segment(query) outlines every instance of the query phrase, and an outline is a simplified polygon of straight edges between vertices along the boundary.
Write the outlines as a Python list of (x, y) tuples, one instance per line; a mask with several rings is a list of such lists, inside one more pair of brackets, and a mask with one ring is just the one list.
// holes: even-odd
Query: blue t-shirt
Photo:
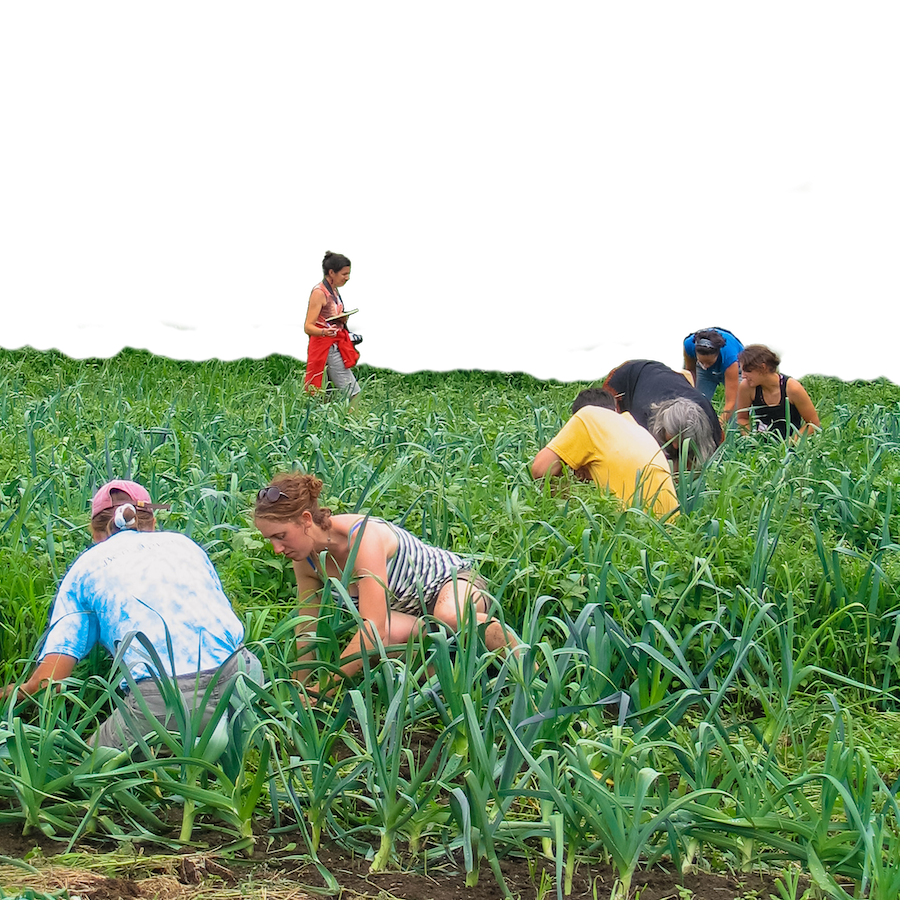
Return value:
[[(175, 677), (219, 667), (243, 642), (243, 626), (234, 613), (211, 561), (201, 547), (182, 534), (171, 532), (139, 532), (127, 530), (115, 534), (80, 554), (63, 579), (54, 602), (39, 659), (49, 654), (62, 654), (82, 659), (98, 641), (113, 655), (121, 641), (131, 632), (142, 632), (155, 648), (167, 672), (170, 668), (167, 635), (171, 637)], [(124, 654), (123, 662), (136, 680), (149, 677), (156, 668), (142, 645), (133, 639)]]
[[(732, 365), (738, 361), (738, 357), (744, 348), (743, 343), (729, 331), (725, 329), (716, 327), (708, 329), (699, 329), (713, 331), (719, 334), (725, 339), (726, 343), (719, 351), (719, 356), (713, 366), (709, 367), (708, 371), (716, 375), (722, 375)], [(695, 334), (691, 333), (684, 340), (684, 350), (687, 356), (696, 359)]]

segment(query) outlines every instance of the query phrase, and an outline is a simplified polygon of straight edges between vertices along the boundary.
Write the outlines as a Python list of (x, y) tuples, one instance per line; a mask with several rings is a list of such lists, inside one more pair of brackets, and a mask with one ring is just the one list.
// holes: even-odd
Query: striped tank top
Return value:
[[(369, 516), (352, 526), (348, 535), (348, 544), (352, 544), (354, 534), (369, 520), (387, 525), (397, 537), (398, 545), (395, 555), (387, 561), (387, 589), (389, 606), (393, 610), (417, 616), (433, 612), (434, 606), (442, 588), (457, 576), (472, 581), (473, 562), (449, 551), (429, 545), (399, 526), (379, 518)], [(310, 566), (316, 570), (313, 558), (307, 557)], [(482, 579), (475, 579), (476, 586), (483, 587)]]

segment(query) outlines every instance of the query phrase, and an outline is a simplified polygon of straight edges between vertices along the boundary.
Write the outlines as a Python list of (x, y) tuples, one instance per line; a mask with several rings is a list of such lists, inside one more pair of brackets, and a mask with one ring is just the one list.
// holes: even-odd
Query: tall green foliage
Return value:
[[(666, 854), (686, 869), (717, 852), (738, 868), (795, 858), (832, 893), (829, 871), (847, 875), (872, 896), (889, 896), (899, 823), (892, 792), (878, 773), (879, 750), (849, 728), (846, 707), (874, 721), (897, 707), (900, 621), (896, 486), (900, 462), (900, 388), (887, 382), (845, 384), (817, 376), (806, 383), (823, 417), (823, 431), (792, 445), (733, 432), (705, 470), (678, 481), (682, 513), (662, 524), (572, 479), (534, 485), (529, 460), (559, 429), (580, 386), (541, 382), (521, 374), (360, 372), (365, 388), (356, 412), (303, 394), (301, 365), (286, 358), (184, 364), (129, 350), (110, 360), (72, 360), (55, 353), (0, 351), (0, 678), (23, 675), (62, 573), (88, 544), (87, 509), (94, 488), (111, 477), (135, 477), (172, 508), (160, 526), (184, 531), (207, 548), (265, 666), (266, 684), (251, 691), (246, 738), (218, 757), (215, 727), (201, 735), (184, 716), (175, 735), (157, 734), (140, 758), (100, 758), (83, 740), (116, 698), (109, 660), (96, 652), (78, 668), (67, 692), (4, 705), (0, 758), (1, 819), (71, 837), (93, 831), (124, 839), (173, 840), (171, 806), (181, 805), (181, 838), (190, 837), (197, 817), (219, 820), (239, 847), (248, 845), (254, 815), (299, 832), (312, 858), (326, 837), (371, 856), (376, 869), (395, 863), (403, 845), (425, 860), (460, 858), (473, 884), (484, 861), (502, 882), (498, 858), (514, 849), (551, 854), (564, 885), (582, 854), (608, 853), (620, 871), (623, 896), (638, 864)], [(290, 467), (313, 472), (326, 482), (324, 501), (335, 510), (374, 512), (476, 560), (505, 618), (525, 640), (520, 657), (493, 658), (473, 625), (456, 636), (437, 630), (402, 658), (367, 659), (362, 676), (315, 706), (293, 678), (294, 575), (252, 529), (252, 499), (273, 472)], [(319, 673), (333, 671), (352, 616), (342, 611), (342, 585), (332, 584), (316, 642)], [(423, 753), (412, 753), (410, 735), (428, 735)]]

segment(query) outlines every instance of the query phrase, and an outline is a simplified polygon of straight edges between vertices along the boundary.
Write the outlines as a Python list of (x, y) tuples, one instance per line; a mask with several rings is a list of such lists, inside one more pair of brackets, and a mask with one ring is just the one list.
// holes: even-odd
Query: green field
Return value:
[[(662, 861), (670, 871), (778, 871), (785, 896), (896, 898), (900, 892), (900, 745), (900, 565), (895, 487), (900, 469), (900, 387), (886, 381), (846, 383), (820, 376), (803, 379), (822, 417), (822, 432), (793, 446), (732, 432), (706, 469), (677, 483), (682, 514), (661, 523), (566, 477), (553, 488), (531, 482), (529, 462), (564, 422), (579, 385), (538, 381), (526, 375), (461, 372), (406, 375), (359, 367), (363, 393), (355, 412), (304, 395), (302, 364), (287, 358), (187, 364), (129, 351), (109, 360), (76, 361), (54, 353), (0, 351), (0, 680), (23, 677), (61, 576), (89, 542), (88, 507), (93, 490), (111, 477), (135, 478), (171, 507), (160, 527), (184, 531), (208, 549), (268, 676), (224, 750), (187, 720), (135, 756), (92, 753), (84, 741), (115, 700), (116, 677), (100, 650), (80, 664), (65, 692), (0, 708), (0, 823), (81, 846), (87, 841), (174, 848), (217, 830), (227, 853), (247, 852), (262, 827), (314, 862), (324, 844), (370, 858), (372, 868), (457, 865), (470, 883), (502, 877), (500, 859), (546, 857), (555, 875), (550, 896), (564, 895), (576, 869), (596, 859), (611, 863), (620, 877), (614, 895), (627, 897), (635, 872)], [(293, 679), (294, 573), (254, 532), (251, 501), (273, 472), (288, 468), (313, 472), (325, 481), (324, 501), (337, 512), (372, 510), (430, 541), (476, 559), (504, 616), (530, 648), (522, 662), (492, 658), (475, 630), (456, 636), (438, 630), (397, 658), (375, 659), (330, 702), (311, 709)], [(352, 619), (337, 601), (318, 627), (322, 673), (332, 670)], [(801, 888), (791, 880), (797, 866), (812, 880)], [(336, 602), (345, 588), (335, 582), (326, 590)]]

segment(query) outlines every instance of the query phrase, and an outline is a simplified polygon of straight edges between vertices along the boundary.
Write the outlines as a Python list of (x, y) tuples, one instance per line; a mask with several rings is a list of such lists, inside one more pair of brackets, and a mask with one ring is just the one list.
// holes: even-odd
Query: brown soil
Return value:
[[(264, 897), (270, 900), (303, 900), (321, 896), (323, 881), (314, 866), (279, 857), (278, 849), (266, 850), (264, 841), (251, 860), (232, 860), (216, 856), (215, 848), (199, 853), (135, 856), (130, 863), (120, 854), (105, 859), (99, 848), (83, 845), (77, 849), (92, 855), (82, 866), (63, 856), (65, 845), (40, 835), (25, 837), (15, 828), (0, 825), (0, 855), (10, 860), (29, 856), (27, 862), (37, 873), (10, 865), (0, 865), (0, 885), (6, 893), (29, 890), (51, 894), (63, 889), (86, 900), (113, 900), (117, 898), (154, 898), (161, 900), (200, 898), (219, 900), (242, 897)], [(477, 887), (465, 888), (465, 873), (448, 869), (370, 874), (368, 861), (350, 856), (334, 848), (323, 848), (319, 857), (340, 884), (343, 900), (457, 900), (498, 900), (504, 896), (487, 864), (483, 863)], [(718, 875), (697, 872), (680, 879), (677, 873), (659, 869), (635, 873), (632, 892), (643, 900), (747, 900), (778, 895), (774, 876), (766, 874)], [(539, 857), (502, 860), (502, 872), (512, 896), (526, 900), (546, 896), (548, 900), (556, 897), (552, 866)], [(616, 877), (608, 865), (581, 865), (576, 874), (571, 900), (592, 900), (609, 897)], [(548, 879), (553, 888), (546, 895), (541, 893), (543, 871)], [(115, 871), (116, 877), (98, 873)]]

